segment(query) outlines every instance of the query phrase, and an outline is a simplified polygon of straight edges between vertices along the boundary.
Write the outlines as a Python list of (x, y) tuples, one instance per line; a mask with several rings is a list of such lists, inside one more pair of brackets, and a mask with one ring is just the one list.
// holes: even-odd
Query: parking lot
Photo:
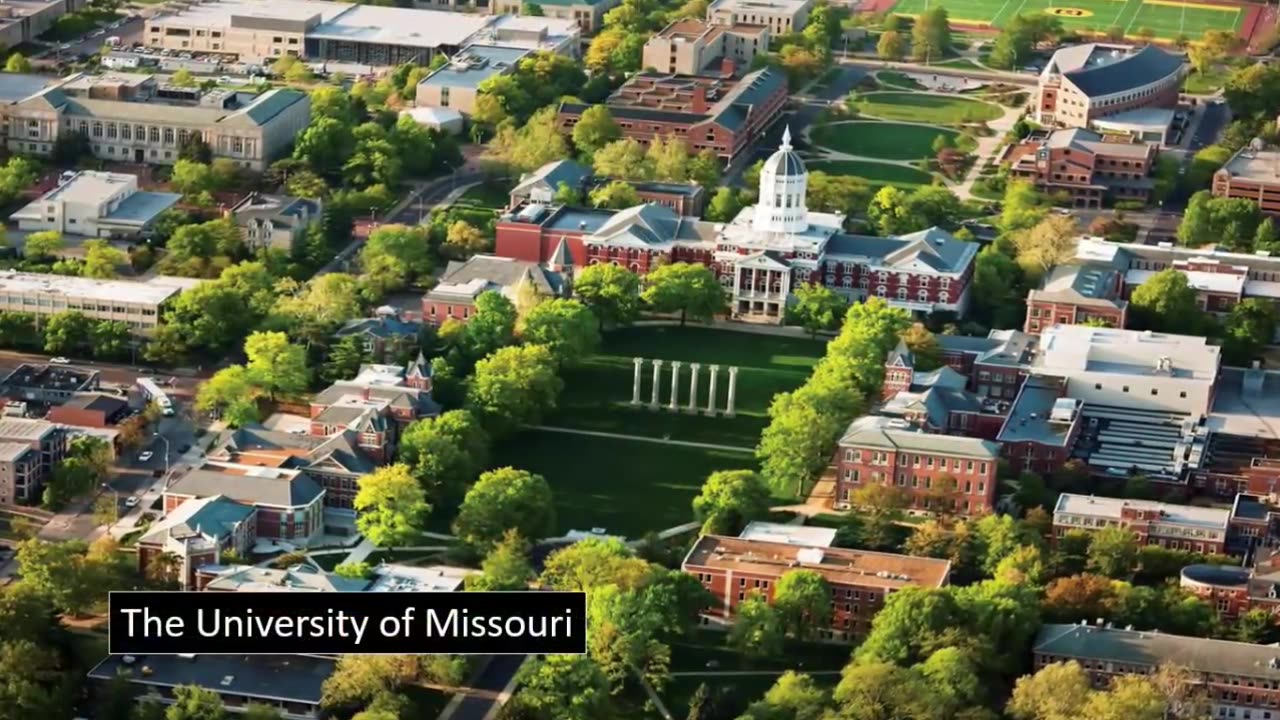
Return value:
[(141, 16), (131, 15), (92, 31), (76, 41), (58, 44), (51, 47), (42, 57), (59, 61), (68, 61), (81, 56), (86, 57), (98, 53), (109, 37), (118, 37), (120, 47), (126, 47), (142, 42), (145, 22)]

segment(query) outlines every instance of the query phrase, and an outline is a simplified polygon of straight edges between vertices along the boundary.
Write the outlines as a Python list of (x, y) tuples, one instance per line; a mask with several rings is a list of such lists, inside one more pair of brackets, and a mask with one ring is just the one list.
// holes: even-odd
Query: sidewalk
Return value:
[(541, 431), (629, 440), (695, 448), (727, 451), (753, 453), (755, 449), (750, 447), (745, 447), (675, 440), (623, 434), (540, 425), (527, 425), (526, 428)]

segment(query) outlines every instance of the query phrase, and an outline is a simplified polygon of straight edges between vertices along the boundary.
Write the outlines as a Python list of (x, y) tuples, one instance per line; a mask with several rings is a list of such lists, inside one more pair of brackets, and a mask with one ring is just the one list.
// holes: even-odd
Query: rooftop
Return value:
[(166, 6), (166, 10), (152, 18), (151, 23), (180, 24), (208, 28), (257, 27), (269, 26), (262, 21), (281, 21), (297, 23), (329, 20), (350, 9), (353, 4), (313, 0), (217, 0), (213, 2), (204, 2), (174, 6)]
[(295, 507), (310, 504), (323, 494), (323, 488), (307, 474), (296, 470), (215, 462), (208, 462), (203, 467), (191, 470), (167, 488), (166, 494), (189, 495), (200, 498), (223, 494), (238, 502), (279, 507)]
[(1030, 441), (1045, 445), (1065, 447), (1072, 438), (1072, 429), (1080, 415), (1080, 401), (1062, 397), (1061, 383), (1055, 378), (1032, 376), (1025, 381), (997, 438), (1002, 443)]
[(793, 569), (807, 569), (819, 572), (830, 582), (895, 590), (910, 586), (941, 587), (947, 583), (951, 564), (945, 560), (839, 548), (820, 548), (712, 535), (705, 535), (698, 540), (685, 559), (683, 567), (705, 567), (749, 572), (769, 576), (780, 576)]
[(298, 565), (283, 569), (243, 565), (224, 568), (218, 566), (216, 575), (205, 587), (205, 591), (270, 592), (342, 592), (362, 591), (370, 585), (368, 580), (347, 578), (318, 570), (310, 565)]
[(90, 671), (89, 678), (107, 681), (124, 674), (133, 683), (146, 686), (173, 687), (195, 685), (225, 695), (233, 695), (253, 699), (315, 705), (320, 703), (323, 683), (334, 671), (336, 660), (328, 657), (289, 655), (257, 655), (135, 656), (113, 655), (106, 658)]
[(0, 75), (0, 102), (9, 103), (16, 102), (36, 94), (48, 86), (59, 82), (58, 78), (41, 75), (5, 72)]
[(1118, 298), (1118, 287), (1121, 274), (1111, 269), (1077, 265), (1057, 265), (1047, 274), (1041, 284), (1041, 288), (1030, 291), (1028, 301), (1065, 302), (1086, 306), (1114, 308), (1118, 309), (1126, 306), (1127, 302)]
[(1183, 56), (1166, 52), (1153, 44), (1137, 49), (1128, 46), (1091, 43), (1063, 48), (1054, 53), (1042, 74), (1042, 80), (1060, 74), (1087, 96), (1096, 97), (1110, 95), (1154, 83), (1180, 71), (1184, 62)]
[(91, 387), (99, 374), (97, 370), (64, 365), (24, 364), (16, 368), (0, 381), (0, 386), (29, 389), (34, 388), (76, 392)]
[(1269, 439), (1280, 439), (1280, 375), (1260, 370), (1233, 368), (1224, 368), (1216, 385), (1212, 408), (1207, 421), (1208, 429), (1216, 434), (1220, 433), (1247, 437)]
[(433, 86), (475, 88), (486, 79), (513, 71), (518, 60), (530, 53), (529, 49), (490, 46), (472, 45), (455, 54), (448, 62), (426, 77), (418, 85)]
[(1219, 369), (1220, 347), (1209, 345), (1205, 337), (1075, 325), (1057, 325), (1042, 331), (1037, 370), (1051, 374), (1058, 370), (1065, 373), (1080, 372), (1111, 373), (1144, 376), (1163, 375), (1168, 377), (1213, 382)]
[(95, 392), (77, 394), (62, 404), (62, 408), (84, 409), (98, 411), (110, 416), (128, 408), (128, 402), (120, 396)]
[(562, 293), (563, 279), (560, 274), (544, 269), (536, 263), (509, 258), (485, 255), (476, 255), (465, 261), (451, 261), (438, 283), (426, 296), (427, 300), (458, 298), (470, 300), (487, 291), (496, 291), (511, 296), (526, 278), (543, 296), (557, 296)]
[(0, 270), (0, 292), (19, 295), (33, 295), (63, 297), (69, 299), (124, 302), (147, 305), (158, 305), (181, 292), (180, 284), (156, 276), (146, 281), (107, 280), (48, 274)]
[(1034, 645), (1034, 652), (1060, 657), (1099, 660), (1153, 667), (1167, 663), (1181, 666), (1197, 674), (1201, 673), (1258, 678), (1274, 682), (1280, 681), (1280, 663), (1275, 662), (1279, 651), (1273, 646), (1173, 635), (1159, 632), (1075, 625), (1047, 624), (1041, 627)]
[(1235, 178), (1258, 182), (1280, 182), (1280, 150), (1272, 148), (1262, 149), (1255, 147), (1246, 146), (1229, 159), (1219, 172), (1224, 172)]
[(707, 12), (722, 11), (732, 11), (740, 13), (796, 13), (812, 4), (812, 0), (714, 0)]
[(976, 438), (925, 433), (907, 428), (898, 421), (879, 416), (864, 416), (853, 421), (840, 440), (840, 444), (862, 447), (876, 447), (899, 451), (920, 452), (977, 459), (995, 462), (999, 457), (999, 444)]
[(1055, 516), (1061, 513), (1120, 520), (1125, 510), (1154, 514), (1153, 521), (1164, 523), (1209, 529), (1226, 530), (1230, 512), (1224, 509), (1170, 504), (1153, 501), (1064, 493), (1060, 495), (1054, 511)]
[(37, 452), (29, 444), (7, 441), (0, 441), (0, 461), (5, 462), (12, 462), (17, 460), (27, 453)]
[(252, 507), (220, 495), (213, 495), (185, 501), (163, 518), (147, 528), (138, 541), (143, 544), (167, 546), (170, 540), (184, 543), (190, 540), (202, 541), (206, 538), (219, 540), (234, 532), (236, 528), (255, 514)]
[(463, 44), (466, 39), (489, 25), (492, 19), (487, 16), (452, 12), (369, 5), (357, 5), (326, 20), (307, 32), (308, 37), (339, 41), (393, 45), (429, 49)]
[(7, 417), (0, 417), (0, 438), (9, 441), (38, 441), (57, 427), (53, 424), (44, 420)]
[(768, 542), (809, 547), (830, 547), (834, 544), (836, 529), (816, 526), (808, 526), (760, 521), (751, 521), (738, 536), (743, 540)]
[(374, 570), (376, 577), (367, 589), (372, 592), (451, 592), (461, 588), (466, 577), (478, 571), (466, 568), (438, 565), (419, 567), (394, 564), (381, 564)]

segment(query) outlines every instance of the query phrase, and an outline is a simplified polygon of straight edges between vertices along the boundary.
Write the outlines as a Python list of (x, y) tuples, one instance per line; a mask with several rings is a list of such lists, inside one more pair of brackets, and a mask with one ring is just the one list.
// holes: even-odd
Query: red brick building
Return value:
[(1125, 292), (1124, 274), (1111, 269), (1074, 265), (1059, 265), (1046, 275), (1039, 288), (1028, 291), (1026, 314), (1023, 331), (1035, 335), (1056, 324), (1084, 324), (1089, 321), (1100, 321), (1111, 327), (1124, 328), (1127, 322), (1127, 301), (1123, 299)]
[(1035, 105), (1035, 118), (1040, 124), (1085, 128), (1102, 118), (1122, 122), (1127, 112), (1146, 109), (1176, 108), (1184, 69), (1184, 57), (1166, 51), (1152, 44), (1139, 49), (1130, 46), (1091, 43), (1066, 47), (1056, 51), (1041, 73)]
[[(714, 75), (674, 75), (643, 71), (633, 76), (607, 99), (605, 103), (624, 136), (647, 144), (658, 137), (674, 137), (684, 140), (692, 153), (710, 148), (727, 163), (749, 149), (780, 115), (788, 96), (786, 77), (777, 69), (765, 68), (747, 74), (740, 79), (733, 77), (733, 63), (729, 62), (722, 73)], [(568, 133), (591, 105), (565, 102), (559, 108), (559, 120), (563, 129)]]
[(163, 497), (163, 511), (168, 516), (189, 500), (220, 496), (255, 509), (255, 537), (284, 541), (294, 545), (306, 545), (319, 534), (323, 526), (324, 488), (305, 472), (295, 470), (210, 461), (180, 477), (165, 490)]
[(1212, 717), (1260, 720), (1272, 720), (1280, 715), (1280, 661), (1273, 646), (1182, 636), (1142, 629), (1127, 629), (1081, 625), (1046, 624), (1041, 627), (1033, 647), (1035, 669), (1054, 663), (1076, 661), (1086, 670), (1097, 688), (1107, 688), (1115, 677), (1123, 675), (1152, 675), (1161, 665), (1175, 665), (1189, 672), (1196, 683), (1206, 688)]
[[(548, 298), (566, 296), (569, 282), (562, 272), (570, 263), (568, 246), (562, 238), (557, 253), (548, 256), (547, 262), (551, 267), (543, 268), (538, 260), (517, 259), (512, 256), (475, 255), (465, 261), (451, 261), (437, 283), (423, 298), (423, 318), (426, 325), (439, 326), (450, 320), (466, 322), (475, 311), (475, 300), (484, 292), (497, 292), (514, 301), (522, 284), (528, 282), (540, 296)], [(520, 235), (523, 230), (513, 229), (515, 235)]]
[(1238, 151), (1213, 177), (1212, 192), (1216, 197), (1246, 199), (1256, 203), (1263, 212), (1272, 215), (1280, 215), (1280, 178), (1275, 171), (1280, 158), (1280, 151), (1248, 146)]
[(1015, 474), (1027, 470), (1044, 477), (1049, 475), (1068, 461), (1081, 431), (1083, 416), (1081, 412), (1082, 402), (1066, 396), (1068, 383), (1061, 378), (1049, 376), (1033, 376), (1026, 381), (1012, 405), (996, 439), (1001, 445), (1002, 456), (1008, 461), (1010, 472)]
[(1000, 455), (1000, 446), (993, 442), (972, 437), (931, 434), (912, 429), (905, 421), (879, 416), (867, 416), (854, 421), (840, 440), (834, 461), (837, 471), (836, 497), (839, 504), (848, 507), (857, 489), (868, 484), (877, 484), (896, 488), (907, 497), (912, 510), (926, 512), (941, 510), (967, 515), (986, 513), (993, 509), (997, 491), (997, 468)]
[(951, 564), (945, 560), (827, 547), (807, 547), (785, 543), (708, 535), (700, 538), (685, 558), (681, 570), (698, 578), (718, 601), (703, 613), (711, 621), (730, 622), (738, 607), (756, 592), (772, 603), (777, 583), (788, 571), (811, 570), (823, 575), (832, 590), (832, 626), (825, 636), (838, 640), (847, 640), (864, 635), (889, 594), (907, 587), (937, 588), (947, 585)]
[(151, 526), (139, 539), (137, 545), (138, 570), (143, 574), (160, 555), (168, 555), (176, 565), (173, 569), (176, 580), (182, 589), (194, 589), (198, 587), (196, 579), (199, 568), (219, 564), (222, 552), (233, 551), (245, 557), (258, 537), (257, 521), (259, 515), (255, 506), (217, 494), (200, 497), (190, 495), (165, 497), (166, 516)]
[(1181, 571), (1180, 586), (1196, 595), (1214, 607), (1219, 616), (1228, 620), (1233, 620), (1253, 609), (1262, 609), (1274, 616), (1280, 617), (1280, 558), (1274, 550), (1259, 550), (1257, 561), (1252, 568), (1232, 565), (1200, 564), (1188, 566)]
[(1227, 552), (1230, 511), (1213, 508), (1170, 504), (1152, 501), (1080, 495), (1064, 493), (1059, 498), (1053, 514), (1054, 536), (1060, 537), (1073, 530), (1094, 531), (1107, 527), (1120, 527), (1132, 530), (1142, 544), (1156, 544), (1167, 548), (1198, 552), (1223, 554)]
[(1148, 202), (1155, 186), (1152, 175), (1157, 154), (1156, 145), (1115, 136), (1105, 136), (1080, 127), (1034, 134), (1026, 140), (1009, 148), (1003, 159), (1009, 166), (1010, 176), (1031, 181), (1040, 191), (1048, 193), (1066, 193), (1077, 208), (1100, 209), (1106, 199)]
[[(592, 168), (572, 160), (563, 159), (554, 161), (523, 175), (509, 194), (508, 208), (516, 208), (528, 203), (549, 205), (555, 202), (557, 194), (562, 186), (567, 186), (585, 200), (593, 190), (614, 181), (610, 178), (595, 176)], [(701, 217), (706, 201), (706, 192), (699, 184), (630, 180), (623, 180), (626, 184), (635, 189), (640, 200), (666, 206), (678, 215), (684, 217)]]
[(60, 405), (51, 407), (46, 417), (49, 421), (75, 426), (105, 428), (116, 424), (124, 418), (129, 408), (127, 400), (119, 396), (100, 393), (79, 393)]
[(312, 398), (310, 405), (310, 435), (327, 438), (345, 431), (351, 431), (361, 452), (378, 463), (389, 462), (394, 455), (401, 430), (415, 420), (438, 414), (441, 408), (431, 399), (431, 367), (420, 352), (418, 358), (406, 366), (369, 364), (362, 366), (356, 378), (335, 383)]

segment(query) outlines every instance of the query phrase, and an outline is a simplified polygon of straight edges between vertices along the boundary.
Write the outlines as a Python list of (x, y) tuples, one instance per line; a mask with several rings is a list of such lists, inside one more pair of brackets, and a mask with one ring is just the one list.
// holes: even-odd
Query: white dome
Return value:
[(778, 177), (788, 177), (806, 175), (805, 165), (799, 155), (792, 151), (792, 147), (790, 143), (789, 125), (785, 130), (780, 149), (770, 156), (763, 165), (762, 172), (769, 172)]
[(759, 199), (755, 209), (753, 228), (758, 232), (789, 233), (803, 232), (808, 226), (808, 213), (806, 205), (807, 173), (800, 157), (792, 151), (789, 127), (784, 131), (781, 147), (763, 165), (760, 176)]

